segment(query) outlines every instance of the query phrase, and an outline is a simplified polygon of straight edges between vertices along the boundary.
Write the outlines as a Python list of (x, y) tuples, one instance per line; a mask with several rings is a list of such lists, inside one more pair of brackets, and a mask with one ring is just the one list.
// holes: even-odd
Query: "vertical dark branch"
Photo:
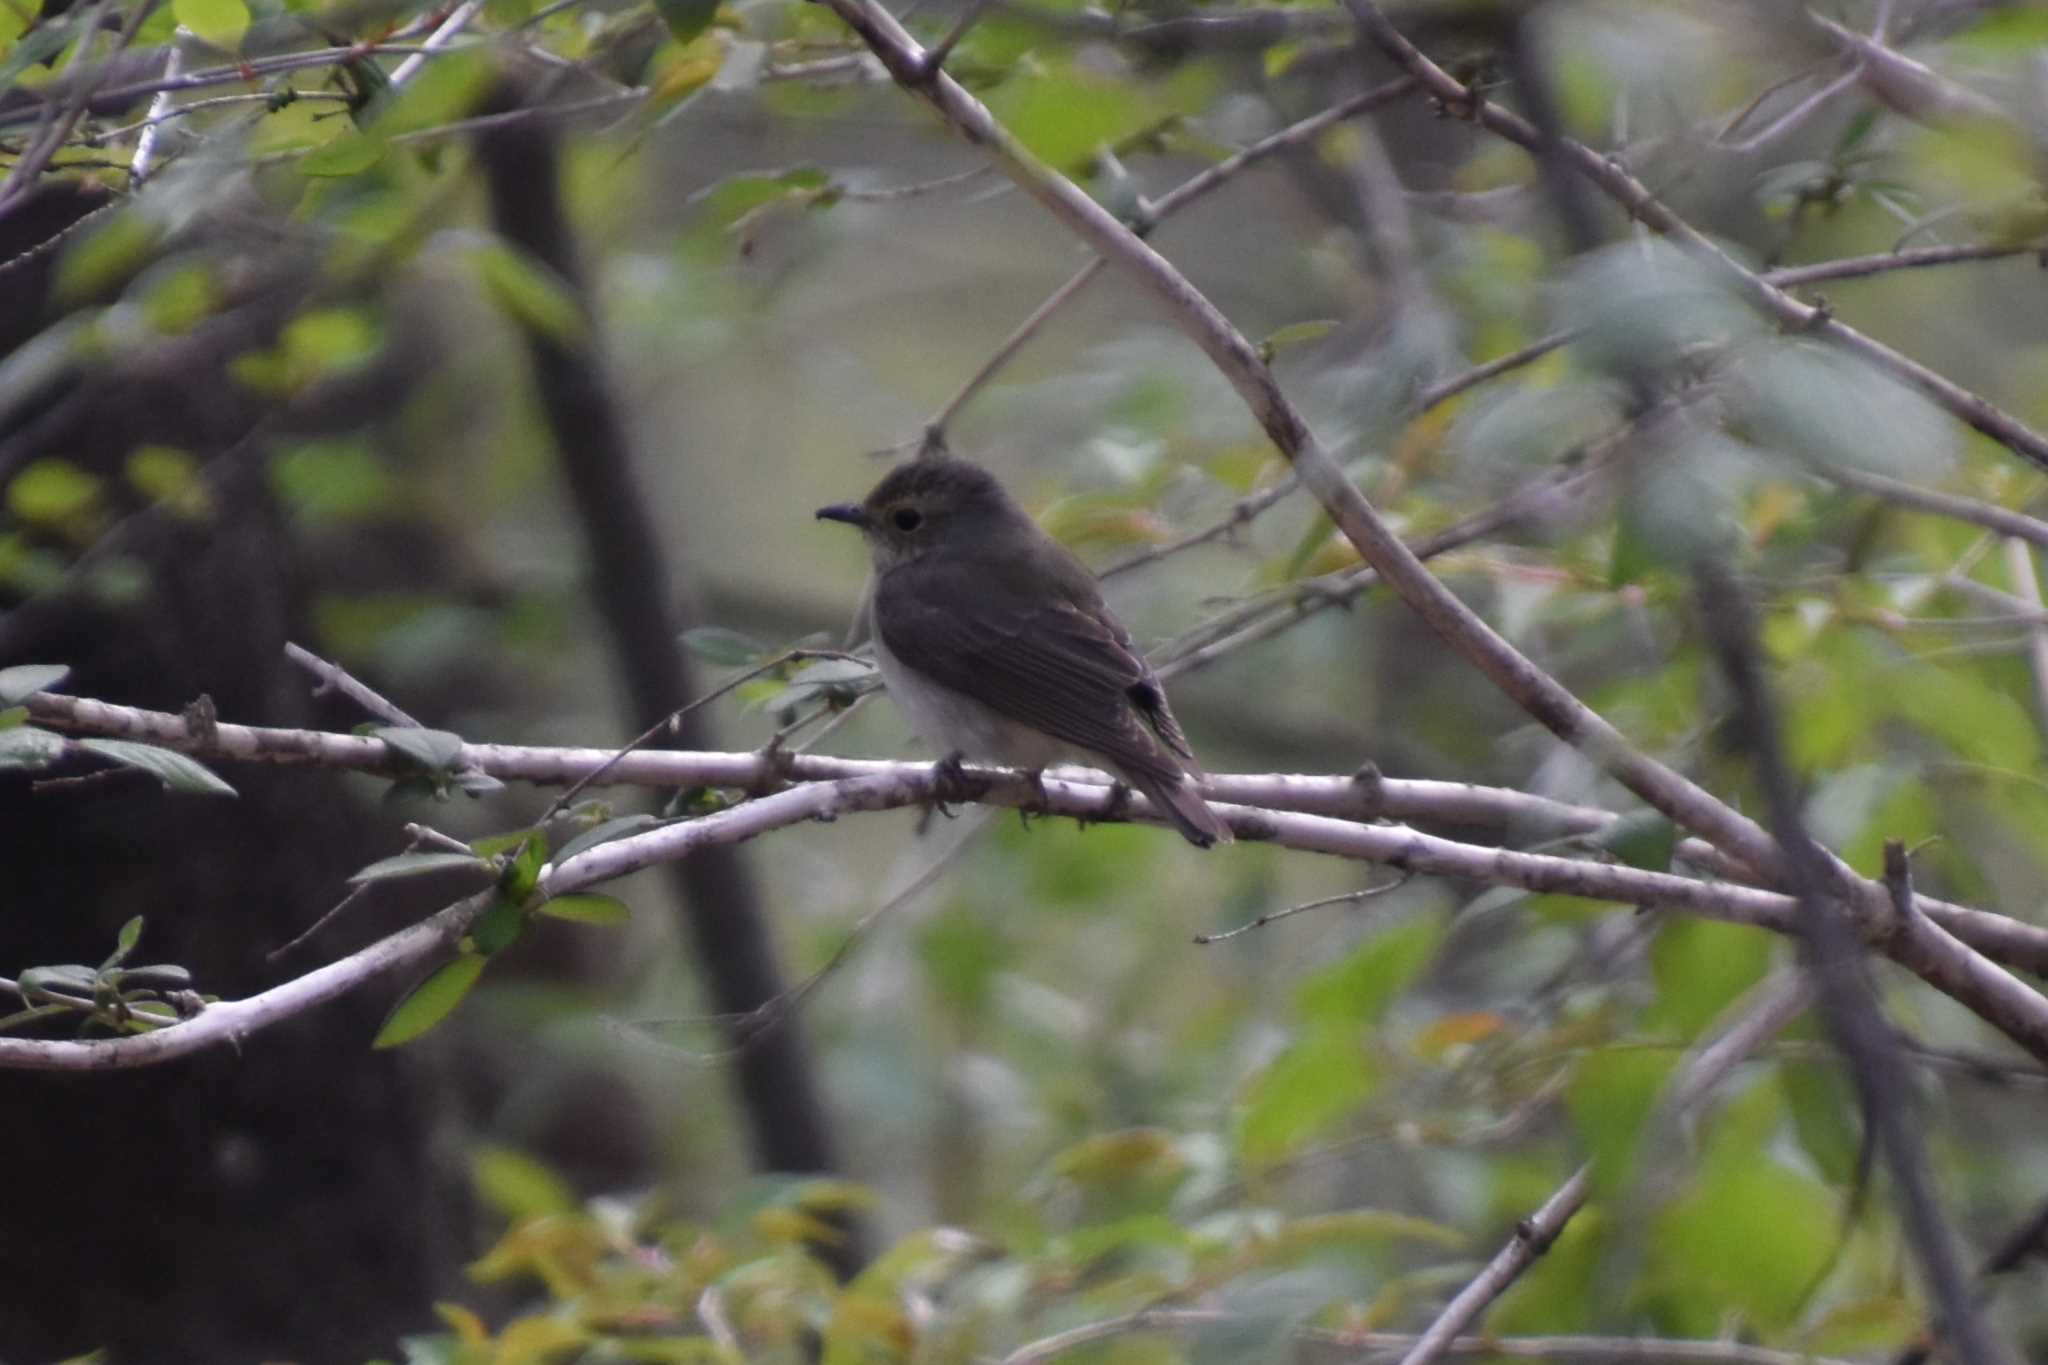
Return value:
[(1558, 216), (1571, 254), (1581, 254), (1597, 246), (1604, 239), (1591, 202), (1589, 186), (1565, 164), (1561, 120), (1543, 52), (1540, 7), (1531, 7), (1512, 24), (1503, 60), (1524, 114), (1540, 135), (1537, 159), (1539, 177)]
[[(594, 320), (584, 338), (567, 338), (529, 329), (526, 336), (540, 401), (558, 448), (562, 471), (586, 543), (597, 601), (630, 698), (634, 726), (650, 724), (697, 693), (676, 640), (682, 624), (672, 567), (648, 511), (622, 415), (611, 396), (597, 346)], [(744, 1017), (783, 994), (784, 983), (756, 889), (734, 849), (714, 845), (671, 867), (702, 974), (720, 1013), (734, 1020), (735, 1072), (758, 1166), (772, 1170), (815, 1173), (835, 1168), (833, 1144), (802, 1036), (789, 1021), (767, 1030), (745, 1030)], [(528, 121), (482, 133), (477, 146), (496, 228), (506, 239), (555, 273), (591, 313), (562, 203), (555, 140), (541, 121)], [(701, 713), (684, 716), (674, 736), (679, 748), (709, 747)]]
[[(2006, 1365), (2012, 1358), (1990, 1331), (1972, 1298), (1955, 1241), (1939, 1203), (1910, 1089), (1900, 1083), (1903, 1069), (1867, 969), (1867, 961), (1848, 910), (1858, 891), (1805, 831), (1797, 785), (1785, 762), (1744, 596), (1723, 564), (1704, 562), (1698, 570), (1699, 595), (1708, 635), (1734, 693), (1736, 729), (1741, 743), (1752, 755), (1795, 894), (1801, 902), (1800, 947), (1829, 1036), (1844, 1058), (1873, 1137), (1896, 1186), (1906, 1228), (1955, 1356), (1963, 1365)], [(1907, 897), (1904, 912), (1916, 913)]]

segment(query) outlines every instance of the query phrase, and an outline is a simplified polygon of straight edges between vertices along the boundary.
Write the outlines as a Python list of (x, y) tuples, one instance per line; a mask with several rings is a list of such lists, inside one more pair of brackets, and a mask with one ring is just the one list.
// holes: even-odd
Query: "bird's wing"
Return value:
[[(1163, 689), (1122, 628), (1093, 593), (1053, 592), (1025, 581), (1014, 565), (983, 559), (948, 570), (921, 558), (890, 568), (877, 584), (872, 620), (884, 644), (904, 665), (1013, 719), (1067, 743), (1164, 778), (1178, 778), (1183, 770), (1160, 745), (1191, 759), (1184, 738), (1166, 705)], [(974, 583), (973, 596), (961, 592), (961, 577)]]

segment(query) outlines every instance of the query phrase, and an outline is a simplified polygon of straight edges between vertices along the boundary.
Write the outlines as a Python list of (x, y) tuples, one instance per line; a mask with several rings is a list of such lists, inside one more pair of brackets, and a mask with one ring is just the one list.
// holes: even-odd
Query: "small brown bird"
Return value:
[(886, 687), (917, 732), (948, 754), (1038, 770), (1071, 753), (1106, 766), (1143, 794), (1196, 846), (1231, 840), (1231, 833), (1198, 791), (1199, 768), (1157, 677), (1108, 608), (1091, 572), (1040, 528), (987, 471), (949, 456), (926, 456), (896, 468), (860, 503), (823, 507), (815, 515), (861, 528), (872, 552), (875, 570), (868, 607), (878, 662)]

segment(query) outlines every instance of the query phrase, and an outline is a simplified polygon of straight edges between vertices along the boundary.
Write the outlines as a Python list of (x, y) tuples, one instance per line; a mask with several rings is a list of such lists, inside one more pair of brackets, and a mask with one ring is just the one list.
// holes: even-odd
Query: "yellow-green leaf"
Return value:
[(384, 1022), (372, 1044), (377, 1049), (392, 1048), (417, 1039), (442, 1022), (461, 1002), (475, 985), (483, 970), (486, 958), (472, 954), (462, 954), (434, 971), (395, 1006)]
[(615, 925), (629, 922), (631, 915), (630, 907), (621, 900), (607, 895), (586, 893), (577, 893), (548, 899), (535, 907), (538, 912), (555, 918), (577, 922), (604, 925)]
[(244, 0), (173, 0), (173, 11), (178, 23), (208, 44), (229, 52), (237, 51), (250, 23), (250, 14)]

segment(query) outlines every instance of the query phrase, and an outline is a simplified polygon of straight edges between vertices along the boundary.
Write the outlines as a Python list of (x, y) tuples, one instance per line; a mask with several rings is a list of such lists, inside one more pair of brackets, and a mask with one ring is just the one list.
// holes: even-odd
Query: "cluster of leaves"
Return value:
[(1278, 1210), (1240, 1205), (1197, 1216), (1185, 1195), (1205, 1158), (1200, 1142), (1151, 1128), (1100, 1134), (1054, 1158), (1034, 1184), (1042, 1194), (1074, 1204), (1073, 1218), (998, 1242), (948, 1227), (916, 1231), (873, 1258), (854, 1280), (840, 1285), (816, 1252), (844, 1237), (847, 1218), (876, 1213), (878, 1200), (863, 1188), (833, 1181), (757, 1181), (709, 1222), (676, 1217), (659, 1197), (577, 1204), (562, 1181), (526, 1157), (498, 1148), (479, 1153), (474, 1170), (479, 1192), (512, 1225), (470, 1270), (477, 1282), (519, 1290), (527, 1302), (494, 1328), (469, 1307), (440, 1305), (449, 1332), (406, 1342), (408, 1365), (503, 1365), (542, 1360), (684, 1362), (825, 1360), (833, 1365), (917, 1359), (967, 1359), (1018, 1346), (1036, 1334), (1170, 1304), (1229, 1303), (1223, 1325), (1206, 1330), (1240, 1351), (1278, 1345), (1311, 1324), (1336, 1332), (1364, 1328), (1377, 1316), (1372, 1304), (1342, 1305), (1337, 1289), (1359, 1267), (1389, 1264), (1404, 1246), (1458, 1247), (1458, 1235), (1425, 1220), (1365, 1209), (1290, 1218)]
[[(476, 840), (468, 851), (408, 852), (368, 865), (350, 879), (359, 885), (461, 869), (484, 872), (495, 878), (488, 905), (474, 918), (454, 958), (433, 971), (394, 1006), (376, 1035), (373, 1046), (384, 1049), (411, 1042), (443, 1022), (479, 983), (489, 960), (520, 942), (535, 915), (589, 924), (620, 925), (630, 919), (630, 908), (614, 896), (585, 892), (550, 895), (540, 889), (541, 876), (550, 859), (549, 839), (543, 828), (529, 828)], [(640, 818), (630, 817), (586, 830), (565, 845), (557, 856), (563, 858), (643, 825)]]
[(0, 1032), (39, 1021), (64, 1017), (74, 1019), (82, 1033), (121, 1036), (145, 1033), (178, 1022), (216, 998), (193, 992), (191, 972), (178, 964), (124, 965), (137, 946), (145, 923), (139, 915), (122, 925), (114, 951), (97, 967), (75, 964), (32, 967), (22, 972), (16, 986), (25, 1008), (0, 1018)]

